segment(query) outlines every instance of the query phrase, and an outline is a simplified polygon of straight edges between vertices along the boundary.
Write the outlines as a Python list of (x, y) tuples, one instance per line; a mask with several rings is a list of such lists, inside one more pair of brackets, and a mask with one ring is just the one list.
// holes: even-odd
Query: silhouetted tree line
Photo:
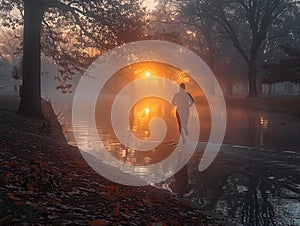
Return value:
[(269, 85), (280, 82), (289, 81), (294, 82), (292, 83), (299, 84), (300, 82), (300, 49), (298, 48), (292, 47), (292, 46), (288, 44), (284, 44), (279, 47), (284, 51), (285, 55), (287, 56), (279, 61), (279, 62), (267, 64), (264, 65), (264, 69), (266, 70), (265, 76), (262, 81), (264, 83)]

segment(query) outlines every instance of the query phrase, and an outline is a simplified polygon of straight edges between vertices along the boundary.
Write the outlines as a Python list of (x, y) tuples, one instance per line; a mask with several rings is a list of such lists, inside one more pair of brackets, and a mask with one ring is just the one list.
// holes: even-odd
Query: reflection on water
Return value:
[[(173, 106), (164, 100), (159, 98), (149, 97), (141, 100), (132, 107), (129, 117), (129, 125), (132, 132), (135, 136), (142, 140), (147, 140), (151, 134), (150, 127), (149, 129), (150, 121), (155, 117), (160, 117), (166, 122), (167, 132), (163, 142), (155, 148), (151, 150), (143, 152), (129, 148), (119, 142), (119, 140), (113, 132), (111, 122), (110, 124), (111, 111), (110, 113), (112, 99), (106, 98), (102, 98), (98, 106), (102, 106), (101, 111), (97, 111), (96, 120), (98, 135), (104, 144), (105, 148), (117, 159), (128, 164), (143, 166), (141, 165), (150, 165), (161, 161), (169, 156), (174, 150), (179, 140), (179, 136), (176, 118), (175, 117), (175, 110)], [(158, 131), (153, 128), (152, 133), (158, 133)], [(125, 128), (124, 133), (129, 133)]]
[[(226, 216), (236, 223), (244, 225), (300, 225), (300, 182), (300, 171), (299, 167), (300, 159), (300, 154), (295, 152), (278, 152), (266, 149), (266, 150), (229, 145), (224, 145), (215, 161), (205, 172), (197, 172), (197, 166), (198, 160), (201, 156), (201, 151), (199, 150), (187, 165), (186, 173), (182, 173), (169, 180), (162, 186), (171, 188), (171, 190), (180, 193), (180, 188), (185, 188), (192, 187), (192, 191), (186, 190), (186, 197), (202, 208), (212, 210), (221, 215)], [(178, 179), (179, 175), (182, 178)]]
[(173, 132), (173, 130), (176, 128), (176, 121), (174, 121), (175, 117), (175, 108), (162, 99), (156, 98), (146, 98), (136, 104), (135, 104), (131, 112), (129, 120), (130, 128), (134, 135), (140, 139), (145, 140), (150, 136), (151, 132), (149, 126), (150, 122), (153, 117), (161, 117), (167, 124), (167, 128), (173, 133), (168, 133), (165, 140), (170, 141), (176, 141), (178, 138), (178, 134)]
[[(219, 154), (211, 166), (203, 172), (198, 172), (198, 164), (205, 146), (205, 139), (201, 138), (196, 152), (188, 164), (173, 177), (159, 186), (170, 189), (180, 195), (189, 194), (185, 196), (202, 208), (212, 210), (231, 219), (235, 222), (244, 225), (300, 225), (300, 153), (299, 149), (300, 143), (300, 119), (285, 115), (254, 111), (246, 111), (233, 108), (228, 111), (228, 123), (224, 143)], [(112, 130), (108, 120), (99, 120), (104, 118), (109, 119), (111, 106), (106, 100), (102, 100), (107, 108), (101, 108), (96, 118), (98, 134), (83, 133), (91, 124), (82, 121), (77, 125), (73, 125), (73, 130), (83, 131), (81, 140), (87, 150), (93, 150), (97, 145), (97, 137), (100, 136), (106, 147), (115, 158), (126, 163), (141, 165), (135, 174), (151, 174), (144, 165), (150, 165), (160, 161), (168, 156), (174, 149), (178, 141), (179, 134), (173, 107), (162, 100), (147, 98), (136, 104), (130, 114), (129, 123), (134, 135), (141, 139), (146, 139), (150, 136), (149, 123), (152, 117), (157, 116), (162, 117), (167, 124), (168, 132), (164, 141), (161, 145), (153, 150), (141, 153), (135, 150), (128, 149), (119, 143)], [(201, 134), (209, 133), (209, 122), (201, 120), (210, 116), (200, 115)], [(69, 142), (75, 141), (70, 137)]]
[[(157, 181), (161, 178), (165, 179), (173, 175), (173, 172), (180, 166), (184, 165), (191, 156), (194, 149), (192, 146), (196, 146), (197, 142), (188, 143), (183, 146), (180, 141), (177, 122), (175, 115), (174, 107), (169, 103), (162, 99), (153, 97), (143, 98), (134, 105), (127, 114), (128, 125), (117, 131), (128, 135), (130, 139), (133, 135), (142, 140), (147, 140), (150, 135), (156, 137), (156, 134), (160, 134), (159, 127), (149, 127), (151, 120), (155, 117), (160, 117), (165, 121), (167, 132), (162, 143), (157, 146), (146, 151), (139, 151), (128, 147), (121, 143), (116, 136), (112, 128), (111, 119), (111, 106), (114, 101), (114, 96), (102, 95), (96, 106), (95, 125), (93, 126), (94, 119), (85, 118), (84, 122), (79, 120), (79, 125), (73, 125), (74, 131), (82, 131), (76, 136), (77, 145), (85, 152), (83, 156), (95, 163), (97, 168), (93, 167), (95, 171), (103, 172), (103, 168), (107, 167), (107, 165), (113, 165), (109, 169), (107, 178), (115, 178), (119, 172), (123, 175), (117, 177), (117, 181), (130, 184), (142, 183)], [(197, 140), (198, 135), (196, 135), (194, 140)], [(130, 98), (128, 95), (123, 98)], [(189, 131), (193, 131), (191, 126)], [(68, 142), (72, 142), (71, 138)], [(137, 182), (133, 183), (134, 179)]]
[(233, 108), (228, 111), (228, 120), (227, 129), (224, 141), (225, 143), (248, 146), (253, 147), (260, 147), (273, 149), (278, 150), (287, 150), (298, 151), (300, 142), (300, 119), (298, 118), (282, 114), (254, 111), (249, 110), (247, 111), (243, 110), (243, 111), (237, 108)]
[(197, 165), (201, 156), (204, 146), (198, 145), (198, 150), (189, 162), (187, 166), (186, 173), (182, 172), (160, 186), (167, 187), (175, 193), (181, 194), (182, 189), (186, 189), (185, 196), (200, 207), (214, 211), (221, 215), (226, 216), (236, 223), (244, 225), (300, 225), (300, 119), (298, 118), (281, 114), (253, 111), (242, 111), (239, 109), (229, 109), (228, 114), (228, 124), (224, 143), (219, 154), (213, 163), (205, 172), (197, 172)]

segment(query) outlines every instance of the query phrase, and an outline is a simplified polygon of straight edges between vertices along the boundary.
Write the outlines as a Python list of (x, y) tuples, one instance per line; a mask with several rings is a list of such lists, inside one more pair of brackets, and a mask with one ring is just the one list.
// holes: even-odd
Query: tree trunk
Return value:
[(248, 97), (256, 97), (258, 96), (256, 80), (257, 75), (257, 71), (256, 60), (251, 60), (249, 64), (248, 63), (249, 69), (248, 74), (249, 86), (249, 90)]
[(35, 118), (43, 118), (41, 103), (41, 74), (40, 70), (41, 66), (41, 46), (40, 42), (41, 36), (41, 28), (43, 13), (41, 2), (37, 1), (33, 2), (29, 0), (24, 0), (24, 20), (23, 53), (23, 71), (21, 100), (18, 112), (23, 115)]

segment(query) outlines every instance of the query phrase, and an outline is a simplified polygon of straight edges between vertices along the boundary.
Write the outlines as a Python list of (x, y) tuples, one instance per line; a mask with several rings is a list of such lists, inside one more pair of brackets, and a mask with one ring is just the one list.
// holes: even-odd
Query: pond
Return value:
[[(198, 165), (204, 151), (209, 134), (210, 120), (207, 112), (199, 115), (201, 130), (196, 149), (192, 157), (184, 167), (174, 176), (154, 186), (169, 190), (191, 201), (200, 208), (213, 211), (239, 225), (300, 225), (300, 119), (289, 115), (241, 109), (234, 107), (227, 109), (227, 126), (224, 141), (219, 153), (211, 165), (203, 172), (198, 172)], [(92, 121), (79, 121), (71, 127), (67, 122), (64, 127), (69, 143), (75, 145), (75, 141), (71, 131), (80, 131), (81, 137), (76, 144), (91, 152), (99, 147), (99, 137), (110, 154), (119, 161), (131, 165), (140, 166), (137, 171), (128, 173), (143, 175), (151, 174), (146, 166), (157, 163), (171, 154), (180, 142), (180, 138), (174, 108), (163, 100), (147, 98), (135, 105), (131, 111), (128, 122), (131, 130), (135, 136), (142, 140), (157, 132), (149, 129), (149, 123), (152, 117), (157, 116), (161, 117), (165, 120), (168, 131), (164, 140), (159, 146), (146, 152), (142, 152), (127, 148), (121, 144), (113, 131), (110, 121), (111, 99), (102, 99), (101, 109), (96, 109), (96, 133), (91, 133)], [(190, 117), (197, 117), (191, 113)], [(189, 129), (193, 129), (191, 124)]]

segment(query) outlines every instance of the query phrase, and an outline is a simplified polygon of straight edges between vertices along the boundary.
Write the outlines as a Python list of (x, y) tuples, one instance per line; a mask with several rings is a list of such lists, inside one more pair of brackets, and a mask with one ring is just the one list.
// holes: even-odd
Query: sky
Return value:
[(154, 10), (156, 5), (157, 5), (156, 0), (144, 0), (143, 6), (144, 5), (148, 8), (146, 9), (153, 10)]

